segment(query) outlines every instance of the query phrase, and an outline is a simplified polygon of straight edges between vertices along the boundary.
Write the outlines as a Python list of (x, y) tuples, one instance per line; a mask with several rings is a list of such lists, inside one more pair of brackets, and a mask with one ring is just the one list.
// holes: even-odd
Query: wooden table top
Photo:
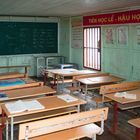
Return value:
[(0, 66), (0, 68), (27, 68), (25, 67), (30, 68), (32, 67), (29, 65), (18, 65), (20, 66), (17, 65), (15, 66)]
[(140, 118), (135, 118), (137, 119), (132, 119), (127, 122), (134, 126), (138, 128), (140, 128)]
[(86, 74), (90, 74), (97, 73), (97, 71), (84, 70), (70, 69), (53, 69), (51, 70), (47, 70), (47, 72), (61, 76), (73, 76)]
[(113, 100), (114, 101), (115, 101), (121, 104), (125, 104), (130, 103), (139, 102), (140, 100), (140, 89), (137, 90), (127, 91), (128, 95), (129, 93), (132, 94), (136, 94), (136, 99), (127, 99), (123, 97), (117, 97), (113, 96), (116, 94), (114, 93), (105, 94), (104, 96)]
[(38, 87), (32, 87), (20, 89), (6, 91), (2, 92), (5, 93), (7, 95), (8, 99), (4, 100), (1, 100), (0, 103), (3, 102), (13, 100), (21, 99), (31, 97), (35, 96), (34, 97), (39, 95), (43, 95), (56, 93), (57, 92), (53, 89), (47, 86), (40, 86)]
[(112, 83), (122, 81), (123, 79), (119, 77), (111, 75), (107, 76), (101, 76), (88, 78), (78, 79), (76, 80), (79, 82), (86, 85), (90, 85), (103, 84)]
[(39, 102), (46, 108), (37, 110), (29, 111), (25, 111), (20, 113), (10, 114), (10, 113), (5, 106), (5, 104), (2, 104), (1, 106), (6, 115), (6, 116), (10, 118), (11, 117), (21, 116), (31, 114), (38, 113), (42, 112), (49, 111), (57, 109), (66, 108), (74, 106), (81, 105), (86, 103), (86, 101), (82, 100), (77, 98), (78, 100), (71, 102), (67, 102), (61, 99), (60, 99), (56, 96), (50, 96), (48, 97), (44, 97), (36, 99)]
[[(5, 91), (7, 90), (20, 89), (18, 88), (22, 89), (20, 88), (33, 87), (38, 86), (44, 83), (40, 82), (38, 82), (30, 78), (18, 78), (16, 79), (20, 79), (24, 81), (25, 83), (26, 84), (21, 84), (17, 85), (19, 84), (15, 85), (3, 86), (0, 87), (0, 91)], [(11, 78), (10, 80), (12, 80)], [(14, 79), (15, 79), (15, 78), (14, 77)]]

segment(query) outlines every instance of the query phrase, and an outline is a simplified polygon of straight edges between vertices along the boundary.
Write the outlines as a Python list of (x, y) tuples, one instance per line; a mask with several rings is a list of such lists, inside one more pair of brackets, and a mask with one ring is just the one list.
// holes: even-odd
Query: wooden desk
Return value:
[[(129, 108), (132, 107), (130, 108), (135, 108), (140, 106), (140, 89), (136, 90), (130, 91), (128, 92), (127, 90), (127, 93), (134, 94), (136, 94), (137, 98), (135, 99), (129, 99), (116, 97), (115, 98), (114, 93), (109, 93), (104, 95), (104, 97), (106, 97), (114, 101), (113, 107), (114, 111), (113, 116), (113, 123), (112, 130), (110, 130), (114, 133), (115, 133), (117, 129), (118, 117), (118, 108), (122, 109), (119, 107), (120, 104), (122, 108), (124, 105), (124, 109), (131, 109)], [(130, 103), (130, 106), (131, 107), (126, 108), (125, 105), (129, 105)]]
[(140, 140), (140, 118), (135, 118), (137, 119), (132, 119), (127, 122), (132, 125), (136, 128), (135, 132), (135, 136), (136, 140)]
[(89, 78), (77, 79), (78, 82), (83, 84), (84, 86), (85, 84), (85, 95), (87, 95), (88, 86), (92, 85), (94, 89), (95, 86), (99, 86), (98, 87), (102, 85), (108, 84), (115, 83), (122, 81), (123, 79), (119, 77), (111, 75), (108, 76), (103, 76), (93, 77)]
[(0, 80), (4, 79), (15, 78), (27, 78), (28, 76), (28, 69), (32, 67), (29, 65), (23, 65), (21, 66), (0, 66), (0, 69), (6, 69), (4, 68), (8, 69), (11, 68), (9, 69), (14, 68), (24, 68), (24, 73), (15, 72), (1, 73), (0, 76)]
[(43, 95), (48, 95), (56, 93), (57, 92), (53, 89), (49, 87), (45, 86), (39, 86), (37, 87), (32, 87), (20, 89), (5, 91), (3, 92), (6, 94), (8, 98), (3, 100), (0, 100), (0, 114), (2, 114), (1, 105), (3, 103), (15, 100), (24, 99), (35, 97)]
[[(52, 96), (48, 97), (40, 98), (36, 99), (46, 108), (40, 110), (28, 111), (23, 112), (14, 114), (10, 114), (10, 113), (5, 106), (5, 104), (2, 104), (2, 107), (1, 105), (3, 112), (4, 115), (5, 113), (8, 119), (9, 117), (11, 121), (10, 120), (11, 128), (11, 140), (13, 140), (14, 137), (13, 132), (14, 122), (14, 118), (17, 117), (22, 116), (29, 115), (37, 113), (47, 112), (48, 111), (60, 109), (64, 108), (68, 108), (73, 106), (77, 106), (77, 107), (80, 112), (80, 105), (85, 104), (86, 102), (82, 100), (78, 99), (78, 100), (73, 102), (69, 102), (69, 103), (64, 101), (60, 99), (56, 96)], [(7, 118), (6, 124), (6, 130), (8, 130), (8, 120)], [(6, 131), (7, 132), (6, 134), (7, 139), (8, 137), (8, 131)]]
[(20, 89), (5, 91), (3, 92), (7, 95), (8, 99), (4, 100), (1, 100), (0, 103), (13, 100), (17, 100), (20, 99), (33, 97), (41, 95), (47, 95), (56, 93), (57, 92), (53, 89), (47, 86), (40, 86), (36, 87), (32, 87)]
[[(71, 77), (79, 75), (91, 74), (95, 74), (99, 72), (96, 71), (84, 70), (68, 69), (54, 69), (50, 70), (46, 70), (44, 77), (44, 85), (46, 83), (47, 79), (46, 78), (50, 75), (48, 74), (53, 75), (54, 79), (54, 86), (56, 84), (56, 80), (57, 78), (57, 82), (58, 84), (58, 80), (62, 80), (62, 85), (63, 87), (61, 88), (64, 88), (64, 78), (67, 77)], [(57, 88), (58, 90), (58, 87)]]
[[(18, 85), (6, 86), (2, 86), (0, 87), (0, 91), (4, 91), (9, 90), (18, 89), (30, 87), (40, 86), (43, 85), (43, 82), (37, 82), (29, 78), (19, 78), (25, 82), (25, 84)], [(10, 80), (12, 80), (11, 78)]]

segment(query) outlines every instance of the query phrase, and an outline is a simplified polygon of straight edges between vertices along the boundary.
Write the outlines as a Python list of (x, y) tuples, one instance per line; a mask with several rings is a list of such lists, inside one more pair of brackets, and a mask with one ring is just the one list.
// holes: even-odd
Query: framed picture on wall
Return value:
[(112, 28), (107, 28), (105, 31), (105, 40), (106, 44), (114, 44), (114, 29)]
[(140, 46), (140, 26), (138, 26), (137, 28), (137, 32), (136, 36), (137, 34), (136, 39), (137, 39), (136, 42), (137, 40), (137, 45)]
[(118, 44), (123, 45), (127, 45), (128, 43), (128, 27), (126, 26), (122, 26), (117, 28)]

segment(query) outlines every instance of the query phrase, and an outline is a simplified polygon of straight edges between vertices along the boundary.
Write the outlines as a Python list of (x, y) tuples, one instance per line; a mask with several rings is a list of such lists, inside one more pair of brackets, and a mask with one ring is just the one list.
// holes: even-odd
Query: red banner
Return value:
[(134, 11), (129, 11), (114, 13), (104, 14), (89, 16), (84, 16), (83, 19), (83, 26), (97, 25), (101, 25), (116, 24), (120, 24), (135, 23), (140, 23), (140, 10), (132, 10)]

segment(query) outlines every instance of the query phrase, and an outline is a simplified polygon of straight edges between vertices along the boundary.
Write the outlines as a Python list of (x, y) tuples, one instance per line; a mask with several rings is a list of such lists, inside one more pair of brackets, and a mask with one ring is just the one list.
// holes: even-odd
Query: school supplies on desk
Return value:
[(11, 114), (25, 112), (23, 111), (28, 111), (35, 110), (44, 109), (44, 106), (40, 104), (37, 100), (33, 100), (27, 101), (18, 100), (18, 101), (7, 103), (5, 105), (8, 110)]
[(135, 94), (131, 94), (126, 92), (116, 92), (114, 96), (117, 97), (129, 99), (136, 99), (136, 95)]
[(8, 99), (7, 95), (3, 92), (0, 92), (0, 101)]
[(58, 95), (57, 97), (67, 102), (73, 102), (78, 100), (78, 99), (74, 97), (67, 94), (65, 95)]

